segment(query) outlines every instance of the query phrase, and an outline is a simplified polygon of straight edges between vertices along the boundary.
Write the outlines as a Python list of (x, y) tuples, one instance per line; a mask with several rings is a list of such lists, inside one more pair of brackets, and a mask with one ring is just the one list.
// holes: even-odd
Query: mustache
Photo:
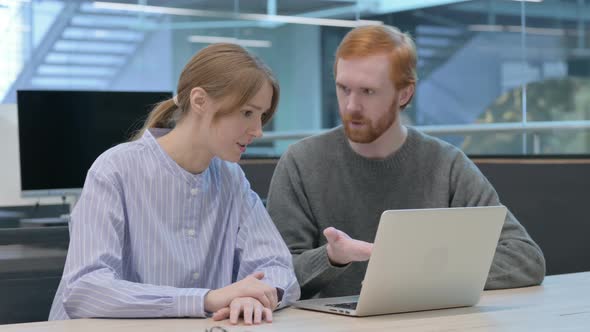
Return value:
[(345, 122), (352, 122), (352, 121), (356, 122), (360, 122), (364, 123), (368, 121), (367, 120), (362, 114), (356, 113), (350, 113), (342, 115), (342, 121)]

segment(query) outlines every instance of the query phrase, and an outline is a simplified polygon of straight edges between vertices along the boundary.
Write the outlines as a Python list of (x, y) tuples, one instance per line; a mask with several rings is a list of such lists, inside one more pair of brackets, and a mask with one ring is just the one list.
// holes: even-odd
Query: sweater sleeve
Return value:
[(339, 267), (333, 265), (329, 262), (325, 244), (319, 247), (319, 239), (323, 234), (311, 210), (305, 190), (303, 176), (298, 167), (290, 150), (280, 158), (271, 181), (267, 203), (269, 213), (286, 243), (293, 257), (293, 263), (297, 278), (301, 287), (301, 298), (304, 299), (312, 297), (343, 272), (349, 266)]
[[(500, 236), (489, 274), (485, 285), (485, 289), (493, 289), (510, 288), (537, 285), (543, 281), (545, 274), (545, 260), (542, 252), (538, 245), (534, 242), (524, 228), (509, 210), (506, 217)], [(454, 161), (451, 171), (450, 181), (451, 195), (450, 207), (471, 206), (489, 206), (501, 204), (498, 195), (493, 187), (479, 170), (461, 151)]]

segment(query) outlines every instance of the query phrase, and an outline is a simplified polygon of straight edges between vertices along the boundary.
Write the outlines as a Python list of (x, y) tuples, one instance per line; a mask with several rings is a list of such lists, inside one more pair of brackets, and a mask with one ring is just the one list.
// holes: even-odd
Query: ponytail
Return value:
[(159, 103), (150, 113), (143, 126), (140, 130), (138, 130), (131, 140), (133, 141), (138, 139), (142, 137), (146, 130), (153, 128), (172, 128), (174, 125), (174, 114), (178, 107), (175, 103), (173, 99), (169, 99)]
[(150, 113), (142, 128), (133, 136), (132, 140), (136, 140), (142, 137), (146, 130), (153, 128), (174, 128), (177, 121), (180, 121), (190, 107), (190, 94), (193, 88), (198, 87), (202, 88), (213, 101), (224, 101), (224, 109), (217, 112), (215, 116), (222, 116), (238, 110), (251, 99), (255, 96), (266, 80), (273, 87), (273, 93), (270, 109), (266, 112), (266, 116), (262, 120), (263, 125), (269, 121), (276, 110), (280, 93), (278, 82), (274, 77), (270, 69), (257, 58), (242, 47), (238, 45), (226, 43), (220, 43), (207, 46), (192, 57), (181, 72), (176, 90), (177, 94), (176, 100), (172, 98), (159, 103)]

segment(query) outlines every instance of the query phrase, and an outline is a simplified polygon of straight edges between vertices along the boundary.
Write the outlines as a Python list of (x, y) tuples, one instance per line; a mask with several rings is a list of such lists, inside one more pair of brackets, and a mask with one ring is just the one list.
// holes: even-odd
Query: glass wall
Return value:
[(292, 141), (339, 125), (332, 69), (336, 47), (347, 31), (359, 24), (390, 24), (410, 33), (415, 39), (419, 55), (417, 92), (411, 106), (403, 112), (403, 121), (457, 145), (472, 155), (523, 155), (588, 154), (590, 148), (590, 0), (475, 0), (471, 1), (307, 0), (172, 0), (85, 1), (15, 0), (0, 2), (0, 29), (6, 38), (2, 37), (0, 96), (4, 103), (14, 103), (16, 89), (38, 89), (174, 91), (179, 74), (190, 57), (209, 43), (223, 41), (239, 43), (257, 55), (272, 68), (280, 82), (282, 93), (278, 113), (266, 129), (265, 138), (249, 151), (250, 156), (279, 156)]

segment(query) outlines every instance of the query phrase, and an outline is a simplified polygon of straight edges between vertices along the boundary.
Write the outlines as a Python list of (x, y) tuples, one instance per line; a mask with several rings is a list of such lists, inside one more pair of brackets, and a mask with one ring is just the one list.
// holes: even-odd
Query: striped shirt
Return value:
[(105, 152), (97, 159), (88, 172), (83, 191), (71, 215), (69, 248), (63, 275), (51, 309), (49, 320), (92, 317), (205, 317), (204, 298), (209, 290), (225, 287), (257, 271), (265, 272), (263, 281), (284, 291), (281, 306), (289, 305), (299, 297), (299, 287), (293, 271), (291, 255), (257, 195), (251, 189), (239, 165), (213, 158), (209, 166), (203, 173), (195, 175), (182, 168), (160, 147), (155, 138), (166, 133), (165, 129), (150, 129), (137, 141), (121, 144)]

